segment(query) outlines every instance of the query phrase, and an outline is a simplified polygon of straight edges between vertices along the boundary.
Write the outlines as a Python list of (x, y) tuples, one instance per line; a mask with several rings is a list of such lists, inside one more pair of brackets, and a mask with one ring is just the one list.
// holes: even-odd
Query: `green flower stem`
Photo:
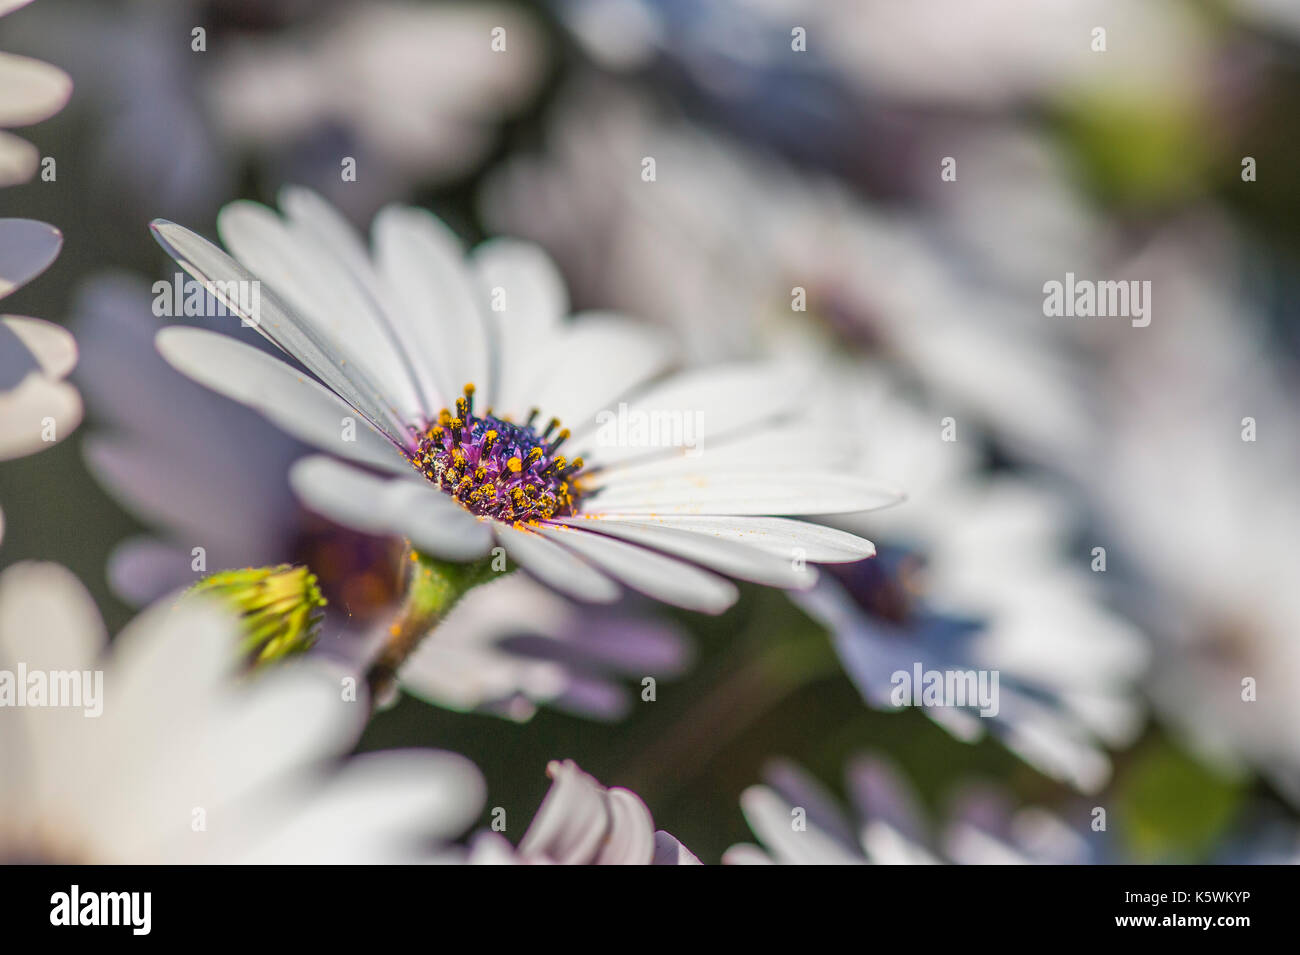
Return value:
[(398, 671), (420, 643), (449, 613), (464, 594), (473, 588), (503, 575), (507, 571), (494, 571), (492, 556), (471, 563), (454, 563), (435, 559), (412, 548), (408, 552), (405, 559), (408, 565), (407, 584), (403, 602), (389, 630), (388, 637), (368, 669), (366, 676), (372, 701), (381, 701), (395, 689)]

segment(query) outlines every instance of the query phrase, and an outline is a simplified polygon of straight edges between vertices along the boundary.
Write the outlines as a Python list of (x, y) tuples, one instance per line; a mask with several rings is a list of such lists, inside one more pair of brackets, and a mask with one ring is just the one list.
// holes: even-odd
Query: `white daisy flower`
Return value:
[[(870, 542), (792, 517), (877, 508), (899, 500), (898, 492), (845, 470), (842, 422), (806, 420), (808, 388), (802, 374), (776, 363), (702, 369), (656, 381), (671, 359), (657, 333), (617, 315), (585, 313), (567, 321), (563, 286), (548, 260), (532, 246), (504, 239), (483, 244), (467, 262), (458, 241), (435, 217), (417, 208), (389, 207), (374, 221), (372, 253), (319, 196), (290, 188), (281, 197), (286, 219), (257, 204), (239, 201), (223, 209), (218, 228), (237, 260), (182, 227), (160, 220), (152, 226), (160, 241), (185, 269), (324, 383), (231, 338), (192, 328), (165, 328), (157, 337), (158, 348), (173, 366), (212, 388), (261, 411), (277, 424), (334, 456), (313, 456), (295, 465), (290, 478), (305, 504), (333, 520), (366, 532), (401, 535), (431, 560), (480, 562), (447, 585), (458, 592), (499, 572), (505, 555), (539, 580), (579, 600), (610, 603), (625, 584), (657, 599), (701, 612), (721, 613), (738, 595), (727, 575), (780, 587), (805, 588), (816, 580), (805, 563), (856, 561), (872, 555)], [(646, 423), (666, 421), (684, 426), (655, 429)]]
[[(77, 390), (63, 380), (77, 362), (76, 340), (63, 328), (39, 319), (4, 314), (0, 318), (0, 460), (29, 455), (52, 445), (74, 430), (81, 419), (82, 405)], [(45, 270), (57, 258), (63, 238), (56, 228), (30, 219), (0, 219), (0, 299), (6, 296)], [(3, 517), (0, 513), (0, 538), (3, 534)]]
[[(395, 862), (443, 859), (456, 854), (446, 847), (478, 816), (486, 789), (475, 767), (459, 755), (426, 751), (377, 752), (335, 763), (356, 742), (369, 713), (364, 703), (347, 698), (337, 676), (319, 666), (283, 665), (243, 683), (233, 680), (239, 625), (215, 603), (195, 598), (156, 605), (136, 618), (106, 649), (106, 634), (91, 598), (68, 570), (54, 564), (21, 563), (0, 575), (0, 733), (0, 860), (70, 863)], [(76, 700), (60, 695), (55, 707), (54, 687), (86, 689)]]
[[(149, 285), (134, 277), (114, 275), (88, 282), (78, 295), (74, 327), (83, 352), (77, 377), (100, 425), (81, 441), (88, 470), (116, 500), (153, 531), (121, 542), (109, 557), (108, 578), (118, 596), (140, 606), (217, 571), (286, 563), (310, 567), (328, 603), (315, 652), (356, 668), (374, 651), (396, 610), (401, 586), (401, 541), (360, 533), (309, 513), (297, 501), (287, 480), (291, 464), (310, 450), (263, 418), (184, 377), (150, 351), (158, 320), (151, 314)], [(668, 623), (638, 612), (634, 598), (615, 606), (585, 607), (521, 575), (511, 575), (468, 593), (439, 627), (439, 640), (425, 642), (400, 671), (399, 681), (407, 691), (436, 706), (491, 713), (522, 722), (544, 705), (591, 718), (610, 720), (626, 715), (632, 697), (625, 683), (646, 678), (669, 679), (682, 673), (692, 658), (686, 636)], [(241, 491), (245, 485), (260, 489), (254, 501)]]
[(622, 787), (605, 787), (571, 760), (549, 762), (546, 770), (553, 784), (516, 850), (497, 832), (484, 832), (475, 838), (470, 855), (471, 864), (670, 865), (699, 865), (699, 859), (670, 834), (655, 830), (650, 810), (636, 794)]
[[(70, 78), (61, 70), (49, 64), (23, 56), (0, 52), (0, 130), (34, 124), (50, 117), (62, 109), (71, 94), (72, 84)], [(28, 181), (35, 172), (39, 159), (38, 151), (29, 143), (9, 133), (0, 131), (0, 187)], [(26, 5), (32, 0), (0, 0), (0, 18)]]

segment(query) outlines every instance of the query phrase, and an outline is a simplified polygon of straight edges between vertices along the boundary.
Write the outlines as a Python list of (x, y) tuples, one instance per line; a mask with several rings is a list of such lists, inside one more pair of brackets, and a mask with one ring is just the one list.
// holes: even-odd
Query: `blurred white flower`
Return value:
[[(1018, 0), (985, 0), (976, 6), (961, 0), (930, 0), (924, 3), (900, 4), (885, 0), (834, 0), (828, 3), (796, 3), (811, 34), (827, 46), (827, 54), (846, 75), (852, 76), (863, 90), (920, 103), (985, 108), (1088, 96), (1103, 90), (1133, 99), (1166, 97), (1196, 89), (1208, 61), (1208, 27), (1187, 4), (1172, 0), (1150, 0), (1137, 4), (1122, 0), (1060, 0), (1026, 5)], [(1095, 29), (1105, 30), (1105, 51), (1095, 49)]]
[(231, 37), (212, 52), (217, 58), (207, 95), (217, 128), (224, 140), (255, 150), (281, 150), (325, 130), (340, 129), (344, 138), (329, 159), (335, 183), (341, 183), (339, 162), (347, 154), (358, 160), (357, 179), (329, 192), (336, 204), (355, 203), (357, 193), (393, 196), (407, 191), (400, 184), (448, 180), (469, 171), (495, 144), (497, 123), (524, 106), (539, 88), (546, 69), (546, 51), (540, 26), (523, 9), (487, 3), (419, 4), (383, 0), (343, 9), (327, 19), (282, 37)]
[[(564, 19), (595, 60), (610, 69), (640, 68), (658, 54), (668, 57), (705, 86), (740, 85), (765, 70), (814, 69), (798, 62), (807, 58), (867, 98), (893, 100), (916, 106), (986, 110), (1068, 100), (1102, 89), (1136, 98), (1191, 93), (1208, 61), (1210, 27), (1190, 5), (1173, 0), (1064, 0), (1026, 4), (1018, 0), (932, 0), (904, 4), (893, 0), (717, 0), (706, 7), (663, 0), (554, 0)], [(1242, 0), (1261, 8), (1284, 5), (1285, 0)], [(1094, 51), (1094, 29), (1106, 31), (1103, 51)], [(792, 29), (803, 29), (804, 49), (795, 50)]]
[(377, 752), (335, 763), (356, 741), (369, 713), (364, 701), (347, 698), (336, 673), (303, 663), (280, 666), (248, 682), (234, 681), (238, 623), (216, 604), (195, 598), (153, 606), (129, 625), (106, 651), (104, 627), (89, 596), (68, 570), (53, 564), (21, 563), (0, 574), (0, 664), (8, 673), (43, 674), (51, 687), (59, 674), (101, 673), (98, 716), (83, 706), (5, 705), (0, 711), (0, 857), (8, 861), (75, 863), (380, 862), (431, 861), (456, 858), (445, 846), (469, 827), (484, 802), (484, 785), (475, 767), (459, 755), (427, 751)]
[(943, 832), (936, 836), (926, 817), (923, 805), (902, 775), (883, 758), (859, 755), (844, 770), (853, 813), (847, 816), (834, 796), (799, 766), (784, 760), (773, 762), (764, 774), (767, 784), (749, 787), (741, 796), (742, 811), (763, 847), (747, 844), (733, 846), (723, 856), (726, 864), (864, 864), (909, 865), (948, 862), (960, 864), (1075, 864), (1098, 860), (1107, 840), (1105, 834), (1091, 833), (1091, 845), (1086, 824), (1071, 825), (1043, 809), (1032, 807), (1013, 810), (997, 790), (969, 790), (950, 814)]
[(620, 787), (606, 787), (580, 769), (573, 760), (549, 762), (546, 770), (553, 784), (516, 850), (497, 832), (482, 832), (474, 839), (469, 860), (474, 864), (658, 865), (699, 865), (699, 859), (668, 833), (655, 830), (650, 810), (635, 793)]
[[(1002, 210), (991, 224), (987, 208), (970, 209), (953, 201), (952, 219), (987, 224), (980, 238), (963, 229), (960, 244), (919, 216), (868, 205), (830, 178), (804, 172), (683, 122), (663, 119), (642, 99), (581, 86), (560, 99), (542, 153), (512, 157), (487, 180), (481, 208), (491, 226), (538, 241), (557, 257), (582, 302), (622, 309), (672, 327), (681, 335), (691, 360), (705, 362), (801, 351), (813, 342), (878, 356), (917, 378), (943, 402), (952, 402), (1012, 448), (1063, 469), (1080, 467), (1095, 440), (1079, 372), (1062, 344), (1064, 328), (1046, 325), (1041, 312), (1041, 275), (1032, 283), (1033, 298), (1023, 298), (1023, 273), (1001, 267), (1021, 251), (1068, 237), (1073, 251), (1096, 236), (1057, 228), (1062, 215), (1045, 211), (1040, 224), (1025, 223), (1023, 234), (1007, 225)], [(1065, 201), (1050, 170), (1035, 175), (1030, 191), (1021, 167), (1051, 163), (1039, 153), (1012, 166), (1022, 176), (1016, 206), (1028, 212)], [(988, 281), (991, 261), (1010, 279), (1004, 286)], [(655, 181), (642, 181), (644, 158), (655, 161)], [(1004, 241), (1017, 251), (1001, 254), (992, 249)]]
[(1276, 354), (1247, 284), (1249, 263), (1245, 250), (1215, 217), (1183, 220), (1157, 239), (1130, 265), (1134, 272), (1151, 278), (1166, 318), (1135, 336), (1117, 337), (1110, 350), (1111, 441), (1098, 466), (1097, 495), (1109, 520), (1108, 533), (1136, 563), (1135, 603), (1148, 628), (1159, 637), (1151, 690), (1159, 708), (1198, 753), (1225, 769), (1252, 767), (1270, 778), (1292, 802), (1300, 805), (1300, 646), (1294, 630), (1300, 615), (1300, 557), (1294, 544), (1300, 533), (1300, 499), (1294, 486), (1300, 443), (1296, 433), (1294, 387)]
[(1145, 636), (1108, 607), (1086, 547), (1071, 556), (1072, 512), (1060, 490), (1028, 478), (980, 472), (974, 444), (957, 429), (951, 441), (943, 439), (944, 419), (939, 409), (905, 400), (878, 366), (851, 366), (838, 377), (827, 362), (830, 402), (864, 422), (862, 467), (909, 488), (908, 502), (875, 515), (830, 516), (829, 523), (874, 537), (880, 555), (868, 564), (830, 569), (814, 589), (794, 595), (797, 602), (829, 629), (845, 668), (871, 706), (896, 711), (894, 673), (924, 671), (985, 671), (999, 675), (997, 713), (980, 716), (977, 707), (923, 707), (923, 713), (962, 740), (978, 739), (986, 729), (1019, 756), (1047, 774), (1090, 792), (1102, 787), (1111, 773), (1105, 746), (1120, 747), (1134, 740), (1144, 716), (1138, 686), (1150, 654)]
[[(31, 454), (50, 446), (74, 430), (82, 418), (82, 405), (78, 391), (64, 380), (77, 361), (77, 347), (74, 338), (63, 328), (39, 319), (4, 314), (0, 318), (0, 461)], [(23, 219), (0, 219), (0, 300), (44, 271), (56, 259), (63, 241), (58, 230), (44, 223)], [(0, 512), (0, 538), (3, 534), (4, 520)]]
[[(899, 493), (839, 467), (837, 443), (808, 443), (809, 426), (835, 436), (839, 421), (805, 421), (808, 370), (775, 363), (705, 368), (650, 383), (669, 366), (669, 348), (654, 331), (620, 316), (587, 313), (566, 321), (567, 299), (553, 266), (537, 248), (507, 239), (485, 243), (466, 261), (458, 239), (438, 220), (420, 209), (390, 206), (375, 219), (373, 254), (330, 206), (312, 193), (288, 189), (280, 200), (288, 219), (247, 201), (226, 206), (218, 222), (223, 238), (243, 264), (188, 230), (159, 219), (154, 233), (179, 263), (325, 384), (226, 336), (189, 327), (160, 332), (157, 346), (173, 366), (210, 387), (251, 406), (303, 440), (341, 457), (313, 456), (295, 465), (290, 480), (308, 507), (367, 534), (400, 534), (433, 558), (456, 561), (485, 558), (497, 545), (535, 578), (577, 599), (608, 603), (620, 595), (619, 581), (656, 599), (703, 612), (720, 613), (738, 596), (735, 586), (717, 572), (780, 587), (807, 587), (816, 577), (793, 557), (812, 563), (862, 560), (873, 552), (869, 541), (787, 516), (864, 510), (898, 501)], [(690, 443), (602, 431), (614, 402), (623, 417), (692, 423)], [(260, 288), (260, 308), (251, 310), (231, 289)], [(566, 442), (592, 452), (570, 460), (559, 451)], [(771, 454), (785, 444), (816, 453)]]
[[(49, 64), (23, 56), (0, 52), (0, 187), (28, 181), (35, 172), (39, 159), (38, 151), (29, 143), (3, 130), (37, 123), (57, 113), (68, 101), (72, 88), (71, 80), (63, 71)], [(0, 18), (28, 4), (32, 0), (0, 0)]]
[[(765, 783), (747, 788), (740, 799), (743, 813), (762, 846), (741, 843), (728, 849), (722, 860), (728, 864), (873, 864), (1046, 865), (1126, 864), (1138, 861), (1114, 832), (1094, 827), (1095, 807), (1074, 799), (1053, 810), (1037, 805), (1020, 805), (1005, 789), (986, 783), (960, 783), (944, 798), (944, 809), (936, 825), (901, 771), (884, 757), (863, 754), (852, 758), (844, 770), (850, 812), (846, 813), (835, 796), (806, 771), (788, 760), (774, 760), (764, 770)], [(1219, 864), (1295, 864), (1300, 858), (1300, 834), (1293, 823), (1280, 820), (1266, 809), (1262, 814), (1245, 813), (1247, 821), (1217, 845), (1208, 858)]]

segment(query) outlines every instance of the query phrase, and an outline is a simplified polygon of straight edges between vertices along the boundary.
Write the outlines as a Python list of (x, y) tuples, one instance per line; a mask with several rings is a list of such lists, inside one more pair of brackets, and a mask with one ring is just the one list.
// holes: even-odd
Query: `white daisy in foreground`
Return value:
[[(53, 116), (67, 103), (73, 83), (63, 71), (49, 64), (23, 56), (0, 52), (0, 130), (31, 125)], [(27, 181), (35, 172), (39, 158), (37, 150), (28, 142), (8, 133), (0, 131), (0, 186), (11, 185)], [(0, 0), (0, 18), (26, 5), (32, 0)]]
[[(351, 666), (362, 666), (381, 641), (400, 598), (403, 542), (343, 528), (301, 508), (288, 484), (288, 470), (308, 449), (255, 413), (178, 374), (150, 349), (158, 322), (151, 313), (149, 285), (133, 276), (106, 276), (87, 283), (77, 298), (74, 327), (82, 352), (77, 378), (99, 426), (81, 441), (88, 470), (112, 496), (150, 530), (121, 542), (109, 556), (108, 579), (118, 596), (140, 606), (215, 572), (286, 563), (310, 567), (327, 602), (314, 651)], [(439, 627), (439, 640), (425, 642), (400, 671), (402, 687), (429, 703), (459, 710), (485, 711), (514, 720), (530, 719), (541, 705), (610, 721), (626, 714), (634, 697), (628, 683), (679, 676), (691, 662), (690, 646), (676, 627), (638, 611), (636, 597), (612, 606), (586, 607), (569, 600), (519, 573), (468, 593)], [(194, 547), (203, 547), (203, 565), (195, 567)], [(255, 500), (244, 493), (247, 486), (259, 489)]]
[(437, 846), (459, 836), (480, 812), (485, 788), (475, 766), (453, 753), (404, 751), (374, 753), (331, 765), (354, 744), (369, 714), (364, 702), (348, 701), (337, 678), (323, 668), (285, 664), (242, 684), (233, 680), (239, 624), (215, 602), (194, 598), (157, 605), (132, 621), (105, 653), (106, 634), (91, 598), (68, 570), (54, 564), (23, 563), (0, 573), (0, 802), (0, 861), (75, 863), (394, 862), (441, 859)]
[(553, 761), (546, 768), (553, 785), (516, 850), (498, 832), (483, 832), (474, 841), (469, 862), (476, 864), (666, 865), (699, 865), (699, 859), (670, 834), (655, 830), (650, 810), (636, 794), (621, 787), (605, 787), (571, 760)]
[[(816, 582), (811, 562), (855, 562), (874, 553), (868, 540), (789, 517), (868, 510), (898, 501), (899, 493), (845, 469), (850, 443), (839, 420), (808, 421), (806, 374), (776, 363), (713, 367), (654, 381), (669, 366), (669, 350), (655, 332), (618, 315), (586, 314), (567, 319), (564, 289), (550, 262), (533, 246), (502, 239), (483, 244), (467, 262), (453, 233), (423, 210), (389, 206), (375, 220), (371, 254), (334, 210), (312, 193), (290, 189), (281, 196), (286, 219), (248, 201), (228, 205), (218, 220), (223, 239), (240, 261), (180, 226), (159, 219), (152, 227), (163, 246), (215, 296), (308, 369), (322, 383), (231, 338), (189, 327), (161, 330), (157, 347), (173, 366), (209, 387), (265, 413), (273, 422), (334, 456), (311, 456), (295, 466), (290, 479), (305, 504), (332, 520), (365, 532), (404, 535), (421, 555), (411, 579), (431, 591), (415, 622), (394, 626), (417, 641), (460, 593), (516, 563), (539, 580), (581, 601), (612, 602), (625, 584), (657, 599), (701, 612), (720, 613), (737, 598), (736, 588), (723, 574), (779, 587), (804, 588)], [(409, 653), (413, 642), (382, 664), (391, 670)]]
[[(65, 329), (40, 319), (0, 314), (0, 461), (28, 455), (54, 444), (76, 428), (81, 419), (82, 407), (78, 391), (63, 380), (77, 362), (77, 347), (74, 339)], [(57, 258), (63, 240), (58, 230), (44, 223), (23, 219), (0, 219), (0, 300), (45, 270)], [(0, 537), (3, 533), (3, 517), (0, 513)]]

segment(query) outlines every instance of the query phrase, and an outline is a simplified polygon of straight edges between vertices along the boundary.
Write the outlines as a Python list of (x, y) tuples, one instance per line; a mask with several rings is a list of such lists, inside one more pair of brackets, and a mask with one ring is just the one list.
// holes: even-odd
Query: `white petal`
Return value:
[(23, 662), (32, 670), (80, 670), (89, 668), (106, 643), (107, 637), (94, 602), (80, 581), (67, 569), (55, 563), (24, 562), (12, 566), (0, 574), (0, 655), (4, 660), (3, 666), (11, 668), (16, 662)]
[(866, 859), (850, 853), (836, 840), (822, 832), (814, 825), (797, 831), (791, 827), (792, 809), (782, 798), (766, 786), (751, 786), (743, 792), (741, 798), (742, 811), (751, 828), (780, 864), (815, 865), (863, 864)]
[(652, 864), (657, 865), (701, 865), (700, 860), (678, 840), (667, 832), (661, 830), (654, 833), (654, 854)]
[(481, 311), (482, 305), (458, 238), (439, 219), (420, 209), (389, 205), (377, 215), (372, 226), (372, 242), (378, 269), (392, 290), (395, 305), (407, 324), (405, 335), (416, 345), (421, 362), (428, 362), (444, 397), (454, 401), (466, 383), (474, 383), (486, 400), (493, 392), (489, 330)]
[(155, 339), (157, 350), (172, 367), (207, 387), (258, 411), (282, 429), (305, 442), (348, 459), (396, 473), (405, 473), (411, 466), (390, 441), (335, 394), (279, 360), (223, 334), (189, 327), (172, 327), (159, 330)]
[(561, 864), (589, 864), (599, 851), (610, 827), (609, 814), (604, 787), (570, 760), (550, 762), (546, 773), (552, 778), (552, 785), (519, 844), (518, 854), (530, 860), (555, 862)]
[(617, 599), (621, 592), (619, 586), (587, 562), (537, 533), (517, 529), (510, 525), (500, 524), (495, 529), (496, 535), (510, 559), (516, 560), (526, 571), (543, 583), (570, 596), (589, 602), (608, 603)]
[(192, 570), (191, 550), (146, 536), (137, 536), (125, 540), (115, 546), (108, 557), (107, 577), (114, 593), (128, 603), (139, 606), (151, 602), (196, 580), (201, 575)]
[(27, 181), (34, 175), (40, 159), (39, 151), (31, 144), (16, 136), (0, 131), (0, 186), (16, 185)]
[(8, 315), (0, 317), (0, 321), (17, 335), (47, 377), (58, 379), (65, 377), (76, 365), (78, 352), (75, 338), (64, 328), (44, 320), (26, 317)]
[(902, 500), (902, 494), (894, 489), (851, 475), (810, 472), (780, 472), (769, 474), (746, 472), (707, 472), (688, 477), (684, 476), (636, 482), (611, 483), (590, 499), (586, 509), (588, 513), (735, 515), (805, 515), (856, 512), (888, 506)]
[(616, 520), (622, 523), (652, 527), (666, 527), (743, 543), (779, 557), (790, 559), (799, 556), (810, 562), (829, 563), (850, 562), (873, 556), (876, 551), (872, 542), (842, 530), (800, 520), (778, 517), (712, 516), (692, 515), (652, 516), (611, 513), (602, 515), (600, 519)]
[(489, 302), (498, 347), (495, 394), (487, 396), (489, 403), (500, 409), (525, 410), (536, 404), (522, 388), (532, 376), (529, 365), (535, 362), (536, 343), (549, 340), (568, 311), (569, 303), (563, 280), (552, 261), (541, 248), (531, 243), (507, 238), (484, 241), (474, 249), (471, 259), (482, 300)]
[(432, 411), (422, 403), (409, 358), (388, 323), (388, 308), (369, 263), (347, 250), (348, 226), (328, 218), (319, 209), (299, 200), (294, 207), (302, 217), (285, 221), (265, 206), (249, 201), (235, 201), (222, 208), (217, 225), (225, 246), (244, 266), (270, 284), (301, 317), (354, 364), (361, 364), (409, 420)]
[(647, 806), (636, 794), (624, 788), (617, 787), (607, 790), (607, 801), (610, 817), (610, 826), (594, 864), (601, 865), (649, 865), (654, 857), (655, 840), (652, 817)]
[(11, 218), (0, 219), (0, 297), (6, 296), (45, 270), (58, 256), (62, 243), (62, 233), (53, 226), (35, 220)]
[(421, 479), (393, 481), (382, 502), (388, 517), (391, 532), (408, 536), (416, 548), (430, 555), (451, 560), (469, 560), (485, 555), (491, 546), (493, 521), (476, 517), (452, 500), (443, 492)]
[(65, 382), (52, 380), (33, 370), (14, 388), (0, 393), (0, 460), (32, 454), (51, 446), (75, 430), (82, 417), (82, 402), (76, 389)]
[(676, 445), (660, 444), (661, 451), (644, 454), (641, 458), (607, 464), (604, 449), (611, 444), (616, 446), (622, 438), (616, 419), (608, 429), (602, 428), (586, 439), (589, 446), (584, 452), (597, 467), (585, 480), (591, 487), (599, 487), (623, 481), (641, 481), (653, 478), (686, 476), (716, 470), (762, 470), (766, 472), (805, 469), (807, 465), (796, 455), (773, 454), (773, 448), (790, 447), (820, 448), (816, 461), (820, 470), (848, 470), (855, 462), (856, 448), (829, 429), (819, 433), (807, 420), (788, 425), (774, 425), (710, 440), (706, 447), (699, 429), (690, 421), (664, 421), (660, 433), (670, 435)]
[(796, 570), (794, 558), (776, 556), (765, 550), (749, 547), (739, 542), (666, 527), (621, 522), (604, 518), (594, 519), (574, 518), (558, 522), (600, 534), (606, 534), (688, 560), (724, 574), (776, 587), (802, 589), (813, 586), (817, 578), (816, 569), (806, 565)]
[(732, 846), (724, 852), (722, 859), (724, 865), (773, 865), (777, 863), (759, 847), (751, 844), (738, 844)]
[(388, 478), (375, 475), (324, 456), (312, 456), (296, 463), (290, 471), (290, 484), (308, 507), (339, 523), (367, 533), (409, 536), (415, 547), (434, 556), (452, 560), (468, 560), (485, 554), (492, 543), (489, 522), (476, 518), (436, 488), (419, 479)]
[[(0, 668), (12, 672), (22, 663), (31, 671), (93, 671), (107, 638), (99, 613), (89, 593), (71, 572), (56, 563), (21, 562), (0, 573)], [(0, 778), (0, 805), (5, 805), (8, 794), (18, 791), (22, 800), (33, 800), (38, 805), (67, 781), (59, 776), (76, 770), (66, 760), (68, 735), (98, 721), (86, 718), (88, 699), (83, 697), (83, 707), (11, 707), (0, 711), (0, 758), (6, 760)], [(102, 694), (97, 700), (102, 711), (107, 702)]]
[(468, 759), (453, 753), (419, 750), (369, 752), (348, 760), (345, 767), (304, 800), (285, 801), (288, 818), (280, 819), (271, 839), (257, 846), (256, 854), (246, 861), (304, 863), (358, 862), (366, 859), (384, 861), (412, 855), (430, 835), (441, 840), (454, 839), (464, 832), (481, 811), (486, 789), (482, 776)]
[[(405, 438), (406, 422), (391, 401), (361, 367), (349, 362), (349, 354), (324, 337), (307, 321), (293, 313), (269, 288), (262, 287), (258, 315), (243, 315), (267, 338), (301, 362), (331, 389), (398, 443)], [(198, 280), (232, 312), (239, 314), (240, 304), (221, 292), (221, 286), (212, 284), (233, 282), (260, 283), (258, 278), (216, 246), (186, 229), (160, 218), (150, 224), (156, 239), (184, 270)]]
[(24, 126), (39, 122), (55, 114), (66, 104), (72, 89), (72, 81), (63, 71), (49, 64), (26, 57), (5, 53), (0, 53), (0, 117), (0, 127)]
[(391, 289), (380, 275), (361, 237), (333, 206), (312, 190), (287, 186), (280, 193), (280, 206), (290, 218), (317, 236), (347, 269), (355, 281), (373, 301), (402, 355), (402, 365), (413, 379), (422, 401), (422, 412), (427, 418), (449, 404), (448, 396), (443, 393), (429, 362), (424, 357), (422, 344)]
[(736, 600), (738, 593), (734, 585), (725, 579), (674, 559), (625, 542), (560, 525), (543, 525), (540, 532), (569, 548), (601, 569), (647, 595), (674, 605), (706, 613), (721, 613)]
[(667, 338), (658, 330), (616, 315), (588, 313), (575, 317), (554, 339), (549, 346), (536, 350), (531, 374), (525, 374), (518, 405), (502, 402), (502, 409), (520, 416), (526, 415), (531, 407), (539, 407), (547, 418), (554, 416), (577, 434), (599, 413), (617, 413), (609, 404), (667, 368), (672, 352)]
[(122, 432), (88, 434), (83, 444), (83, 455), (98, 480), (109, 493), (147, 523), (165, 528), (173, 539), (184, 544), (184, 557), (177, 569), (185, 573), (184, 582), (193, 583), (198, 577), (190, 569), (190, 549), (197, 544), (206, 548), (208, 571), (252, 564), (275, 563), (285, 558), (284, 550), (296, 532), (300, 518), (282, 474), (276, 475), (274, 487), (262, 482), (256, 472), (241, 474), (235, 469), (196, 466), (192, 459), (175, 460), (176, 448), (153, 442), (156, 436)]
[[(801, 379), (780, 363), (739, 363), (697, 369), (678, 374), (651, 388), (630, 403), (626, 413), (635, 416), (689, 416), (699, 424), (697, 438), (701, 447), (707, 448), (711, 442), (735, 431), (791, 411), (803, 389)], [(624, 445), (602, 446), (601, 464), (645, 457), (648, 449), (643, 446)], [(574, 430), (575, 435), (585, 439), (587, 431)]]

